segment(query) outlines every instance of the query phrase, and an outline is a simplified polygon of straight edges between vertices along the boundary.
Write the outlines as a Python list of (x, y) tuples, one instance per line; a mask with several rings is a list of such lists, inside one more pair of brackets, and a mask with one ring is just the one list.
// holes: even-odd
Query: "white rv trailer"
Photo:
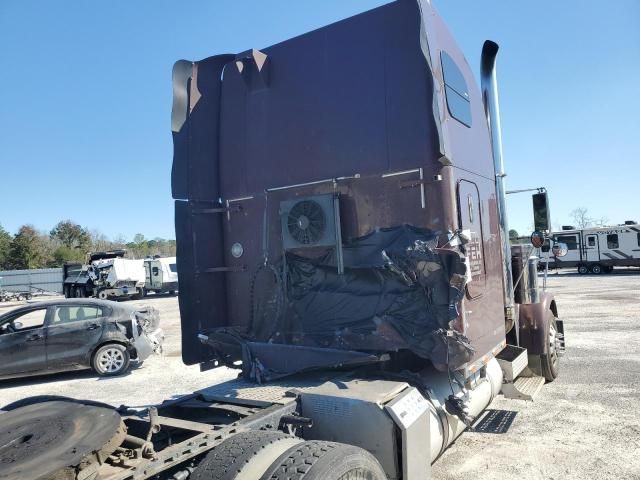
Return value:
[(552, 249), (547, 244), (543, 249), (541, 263), (548, 262), (549, 268), (564, 268), (577, 267), (579, 274), (589, 273), (598, 274), (611, 272), (614, 267), (640, 267), (640, 224), (628, 220), (624, 225), (600, 227), (592, 227), (581, 229), (566, 228), (559, 232), (552, 233), (553, 242), (565, 243), (568, 249), (567, 255), (561, 258), (554, 257)]
[(143, 297), (147, 292), (166, 293), (174, 294), (178, 287), (178, 277), (176, 261), (176, 257), (159, 257), (155, 258), (148, 258), (144, 260), (146, 280), (143, 292)]

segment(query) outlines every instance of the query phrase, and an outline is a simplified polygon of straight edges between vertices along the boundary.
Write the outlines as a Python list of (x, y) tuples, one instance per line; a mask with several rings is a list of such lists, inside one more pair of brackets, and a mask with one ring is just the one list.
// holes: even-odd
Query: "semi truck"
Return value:
[(571, 226), (564, 226), (562, 230), (551, 234), (554, 243), (562, 242), (567, 246), (567, 254), (563, 257), (558, 257), (547, 244), (540, 263), (551, 268), (577, 268), (578, 273), (583, 274), (591, 273), (596, 275), (613, 272), (614, 267), (640, 267), (640, 224), (630, 219), (621, 225), (578, 228)]
[(101, 299), (122, 299), (135, 297), (140, 298), (144, 292), (145, 282), (145, 268), (142, 260), (126, 259), (126, 250), (112, 250), (114, 251), (88, 253), (85, 263), (68, 263), (63, 266), (63, 292), (66, 298), (76, 298), (95, 297)]
[(198, 61), (179, 61), (174, 65), (172, 125), (174, 148), (172, 183), (175, 211), (183, 363), (206, 369), (224, 366), (240, 369), (239, 378), (152, 406), (118, 409), (89, 402), (35, 398), (10, 407), (0, 418), (0, 451), (4, 478), (57, 478), (122, 480), (169, 479), (430, 480), (431, 465), (498, 395), (528, 400), (559, 373), (559, 357), (564, 347), (563, 325), (555, 297), (537, 286), (536, 260), (529, 254), (545, 240), (541, 233), (532, 234), (532, 246), (511, 250), (508, 240), (496, 68), (498, 44), (487, 40), (482, 49), (480, 88), (458, 45), (428, 0), (399, 0), (267, 48), (217, 55)]

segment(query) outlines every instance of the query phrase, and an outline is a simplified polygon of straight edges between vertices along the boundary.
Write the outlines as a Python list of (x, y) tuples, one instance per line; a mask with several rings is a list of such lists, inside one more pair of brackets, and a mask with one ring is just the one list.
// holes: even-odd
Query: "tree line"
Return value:
[(38, 231), (33, 225), (23, 225), (15, 235), (11, 235), (0, 224), (0, 270), (48, 268), (59, 267), (68, 262), (85, 262), (87, 252), (103, 251), (121, 249), (127, 250), (126, 257), (131, 258), (142, 258), (155, 255), (166, 256), (175, 256), (176, 248), (176, 241), (161, 238), (147, 239), (140, 233), (136, 234), (130, 242), (125, 237), (118, 237), (112, 240), (97, 230), (90, 230), (69, 220), (62, 220), (49, 232)]

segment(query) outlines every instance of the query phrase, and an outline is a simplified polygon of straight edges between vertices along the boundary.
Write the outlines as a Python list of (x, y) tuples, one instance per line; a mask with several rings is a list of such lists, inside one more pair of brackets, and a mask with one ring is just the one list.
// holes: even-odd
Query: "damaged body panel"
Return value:
[(59, 301), (38, 302), (16, 309), (0, 316), (0, 378), (10, 378), (90, 368), (95, 368), (95, 356), (101, 348), (110, 345), (119, 345), (125, 348), (131, 360), (141, 363), (153, 354), (161, 352), (165, 334), (159, 326), (159, 316), (157, 310), (151, 307), (136, 308), (114, 302), (91, 299), (64, 299)]
[[(200, 62), (178, 62), (174, 69), (174, 107), (172, 120), (174, 141), (173, 194), (175, 200), (178, 268), (183, 287), (180, 298), (184, 363), (245, 361), (245, 373), (261, 370), (263, 378), (297, 371), (306, 348), (327, 348), (325, 367), (345, 364), (341, 351), (375, 361), (406, 351), (441, 369), (473, 371), (484, 363), (486, 351), (496, 353), (505, 342), (500, 237), (498, 229), (494, 170), (481, 95), (460, 50), (428, 2), (401, 0), (265, 49), (211, 57)], [(298, 346), (286, 372), (275, 363), (280, 346)], [(326, 236), (337, 224), (338, 234)]]

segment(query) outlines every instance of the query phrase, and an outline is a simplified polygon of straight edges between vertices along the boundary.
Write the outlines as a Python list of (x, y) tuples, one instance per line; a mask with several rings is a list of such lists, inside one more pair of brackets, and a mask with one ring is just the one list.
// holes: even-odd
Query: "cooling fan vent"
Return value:
[(295, 204), (288, 213), (287, 220), (287, 227), (290, 234), (299, 244), (308, 245), (317, 244), (324, 236), (327, 226), (327, 221), (326, 216), (320, 204), (313, 200), (304, 200)]
[(339, 196), (332, 194), (323, 194), (285, 200), (280, 203), (281, 230), (284, 250), (320, 247), (337, 247), (341, 242), (339, 211)]

